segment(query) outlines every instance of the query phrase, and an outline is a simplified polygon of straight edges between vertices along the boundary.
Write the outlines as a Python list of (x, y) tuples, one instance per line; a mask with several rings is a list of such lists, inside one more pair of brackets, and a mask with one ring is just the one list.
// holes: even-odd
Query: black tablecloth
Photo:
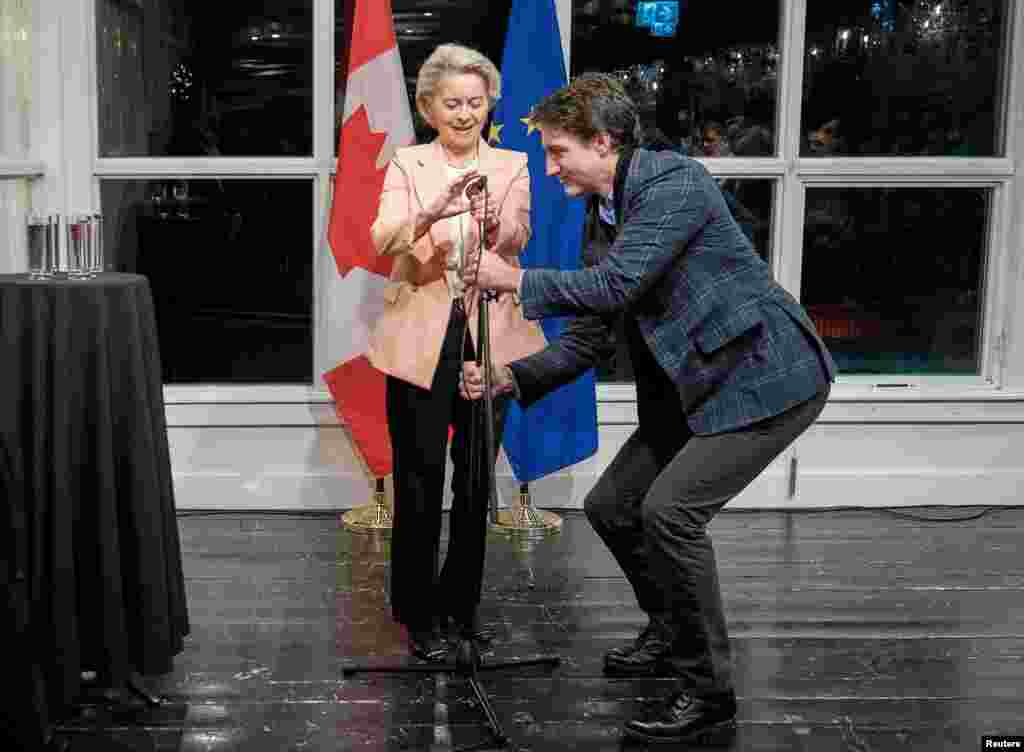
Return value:
[(117, 685), (131, 675), (169, 672), (189, 629), (163, 404), (160, 362), (151, 294), (147, 278), (138, 275), (104, 274), (92, 280), (31, 281), (23, 275), (0, 275), (0, 439), (6, 446), (20, 487), (8, 491), (19, 546), (9, 554), (24, 562), (34, 649), (39, 657), (51, 702), (60, 707), (78, 694), (81, 671), (92, 670)]

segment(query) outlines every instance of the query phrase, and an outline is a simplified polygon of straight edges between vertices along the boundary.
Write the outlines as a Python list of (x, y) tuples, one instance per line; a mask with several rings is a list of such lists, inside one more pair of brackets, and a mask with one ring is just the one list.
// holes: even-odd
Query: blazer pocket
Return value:
[(700, 322), (691, 335), (699, 351), (706, 355), (713, 353), (742, 335), (763, 324), (763, 319), (757, 306), (749, 305), (731, 312), (725, 318), (718, 318), (713, 314)]

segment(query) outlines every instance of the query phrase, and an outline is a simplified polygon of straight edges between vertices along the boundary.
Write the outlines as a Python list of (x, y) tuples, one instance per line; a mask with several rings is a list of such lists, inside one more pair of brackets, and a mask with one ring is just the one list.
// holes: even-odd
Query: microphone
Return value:
[(466, 197), (470, 199), (474, 198), (482, 192), (486, 191), (487, 187), (487, 175), (482, 175), (473, 179), (467, 186), (465, 190)]
[[(471, 180), (465, 189), (465, 193), (467, 200), (473, 200), (483, 192), (486, 201), (487, 183), (487, 175), (479, 175)], [(483, 246), (484, 220), (480, 218), (479, 222), (481, 245), (481, 250)]]

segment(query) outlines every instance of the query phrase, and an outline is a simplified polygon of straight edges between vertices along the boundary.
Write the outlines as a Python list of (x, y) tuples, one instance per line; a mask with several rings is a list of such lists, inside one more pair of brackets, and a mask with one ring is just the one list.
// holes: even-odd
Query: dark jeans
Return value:
[(642, 425), (627, 441), (584, 501), (585, 511), (592, 525), (616, 558), (634, 590), (640, 607), (661, 627), (672, 648), (667, 661), (690, 693), (709, 696), (732, 691), (730, 649), (712, 543), (705, 528), (717, 512), (760, 474), (783, 451), (814, 422), (826, 403), (829, 389), (783, 413), (740, 430), (706, 436), (694, 436), (684, 422), (673, 427), (674, 439)]
[[(482, 451), (484, 436), (473, 436), (471, 447), (470, 430), (474, 408), (482, 410), (482, 403), (469, 403), (458, 394), (457, 384), (464, 360), (474, 360), (472, 341), (465, 333), (466, 317), (460, 306), (454, 306), (431, 389), (427, 390), (389, 376), (386, 383), (386, 406), (393, 451), (394, 509), (391, 544), (390, 585), (392, 612), (395, 620), (417, 630), (427, 627), (439, 616), (447, 614), (463, 620), (472, 616), (480, 600), (489, 504), (485, 493), (477, 498), (468, 487), (467, 470), (471, 451)], [(437, 573), (449, 424), (454, 430), (451, 446), (453, 499), (449, 522), (450, 538), (443, 568)], [(495, 399), (495, 455), (500, 444), (508, 400)]]

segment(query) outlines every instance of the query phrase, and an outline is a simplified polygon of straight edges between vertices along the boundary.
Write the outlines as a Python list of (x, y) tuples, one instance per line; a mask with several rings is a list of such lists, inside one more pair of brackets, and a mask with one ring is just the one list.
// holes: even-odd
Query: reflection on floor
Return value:
[[(736, 684), (740, 702), (737, 735), (725, 748), (737, 750), (978, 750), (982, 734), (1024, 732), (1024, 564), (1017, 552), (1024, 509), (998, 509), (962, 522), (974, 509), (913, 509), (925, 522), (879, 511), (725, 512), (711, 524), (734, 646)], [(390, 622), (386, 599), (388, 541), (341, 531), (334, 517), (231, 514), (181, 517), (180, 525), (193, 631), (172, 675), (146, 678), (146, 685), (170, 701), (170, 709), (110, 712), (96, 704), (61, 727), (73, 750), (222, 751), (453, 749), (485, 738), (487, 729), (464, 681), (456, 677), (361, 675), (343, 680), (342, 667), (355, 659), (409, 661), (401, 630)], [(579, 511), (568, 511), (560, 534), (525, 546), (497, 537), (489, 543), (482, 616), (498, 632), (492, 658), (559, 653), (560, 667), (480, 676), (515, 750), (613, 750), (633, 748), (622, 740), (621, 723), (668, 690), (666, 680), (604, 679), (600, 657), (608, 647), (630, 640), (645, 621), (618, 569)]]

